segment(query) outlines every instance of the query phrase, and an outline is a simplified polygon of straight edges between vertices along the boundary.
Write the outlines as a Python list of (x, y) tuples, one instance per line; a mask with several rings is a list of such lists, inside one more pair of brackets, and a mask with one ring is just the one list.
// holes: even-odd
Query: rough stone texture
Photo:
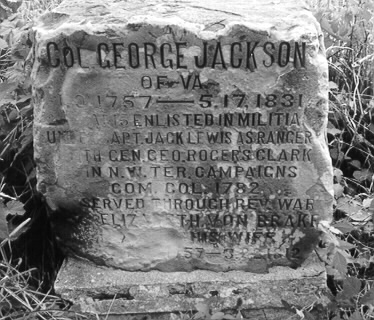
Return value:
[(245, 318), (257, 320), (261, 319), (287, 319), (290, 315), (284, 308), (281, 299), (287, 301), (290, 305), (305, 306), (311, 305), (326, 288), (326, 277), (324, 268), (319, 265), (313, 264), (306, 265), (296, 270), (285, 267), (275, 267), (270, 269), (268, 274), (255, 274), (241, 271), (215, 272), (204, 270), (198, 270), (190, 272), (174, 272), (166, 274), (156, 270), (148, 272), (132, 272), (97, 266), (91, 263), (72, 259), (68, 259), (64, 264), (58, 276), (55, 286), (56, 293), (73, 303), (73, 310), (80, 312), (89, 312), (101, 315), (111, 314), (116, 319), (115, 314), (121, 319), (129, 319), (141, 314), (159, 315), (163, 319), (168, 318), (172, 312), (191, 312), (196, 310), (197, 304), (201, 303), (209, 306), (213, 313), (224, 310), (240, 310)]
[(301, 1), (212, 1), (208, 0), (174, 1), (137, 0), (129, 1), (67, 0), (53, 12), (45, 16), (35, 28), (33, 80), (35, 156), (38, 167), (38, 187), (54, 210), (53, 219), (62, 245), (69, 254), (86, 258), (100, 264), (128, 270), (189, 271), (199, 269), (218, 271), (241, 270), (265, 274), (272, 266), (299, 266), (308, 256), (319, 240), (318, 222), (330, 220), (332, 212), (332, 168), (325, 137), (327, 114), (327, 66), (320, 27)]

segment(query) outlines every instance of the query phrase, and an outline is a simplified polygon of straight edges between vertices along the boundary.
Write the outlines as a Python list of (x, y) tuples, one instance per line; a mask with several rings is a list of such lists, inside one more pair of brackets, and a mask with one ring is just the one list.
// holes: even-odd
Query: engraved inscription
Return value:
[[(186, 69), (189, 67), (200, 69), (205, 68), (216, 68), (223, 69), (232, 68), (237, 69), (241, 68), (246, 69), (252, 72), (257, 69), (258, 64), (261, 64), (267, 68), (277, 65), (280, 67), (286, 67), (289, 63), (298, 68), (305, 68), (306, 62), (306, 42), (294, 42), (282, 41), (278, 43), (266, 42), (260, 46), (259, 42), (234, 42), (230, 44), (223, 44), (218, 41), (203, 41), (197, 48), (200, 54), (193, 57), (193, 66), (186, 65), (184, 52), (188, 47), (188, 42), (182, 42), (164, 43), (157, 45), (151, 42), (137, 43), (132, 42), (127, 44), (123, 42), (102, 42), (97, 45), (96, 50), (96, 62), (102, 69), (136, 69), (140, 68), (149, 69)], [(82, 50), (79, 46), (62, 46), (54, 42), (47, 42), (46, 49), (48, 62), (51, 67), (57, 68), (63, 65), (68, 68), (79, 66), (80, 68), (87, 69), (88, 65)], [(261, 51), (261, 56), (266, 56), (261, 59), (257, 57), (259, 51)]]
[[(39, 137), (43, 144), (56, 149), (64, 162), (58, 165), (65, 170), (66, 176), (56, 174), (56, 184), (75, 176), (84, 191), (75, 188), (78, 206), (95, 225), (92, 229), (84, 224), (77, 226), (93, 236), (100, 243), (101, 239), (119, 252), (129, 257), (129, 263), (148, 265), (170, 260), (187, 262), (200, 267), (200, 259), (206, 268), (215, 270), (215, 266), (224, 264), (223, 270), (230, 270), (230, 265), (237, 262), (240, 268), (247, 268), (247, 261), (266, 252), (268, 261), (283, 260), (289, 249), (304, 236), (315, 231), (321, 218), (319, 213), (323, 199), (317, 185), (297, 187), (318, 171), (315, 146), (321, 144), (316, 129), (321, 117), (312, 107), (309, 88), (295, 84), (307, 78), (311, 47), (309, 41), (252, 40), (248, 37), (220, 37), (215, 40), (203, 40), (189, 34), (153, 30), (139, 37), (99, 38), (85, 46), (72, 38), (68, 41), (53, 39), (44, 43), (44, 61), (52, 72), (60, 71), (72, 77), (70, 82), (65, 82), (60, 96), (62, 112), (57, 126), (50, 125), (40, 128)], [(114, 265), (128, 262), (122, 255)], [(132, 265), (128, 269), (138, 269)]]

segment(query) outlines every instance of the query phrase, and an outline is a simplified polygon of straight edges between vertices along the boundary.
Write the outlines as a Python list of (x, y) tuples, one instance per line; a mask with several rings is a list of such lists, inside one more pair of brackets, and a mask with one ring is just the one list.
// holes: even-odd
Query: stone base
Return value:
[(69, 258), (64, 263), (58, 275), (55, 285), (56, 293), (73, 303), (73, 310), (98, 315), (109, 320), (122, 319), (174, 319), (181, 318), (181, 313), (188, 312), (192, 313), (197, 310), (196, 306), (200, 304), (208, 306), (212, 313), (229, 310), (233, 311), (235, 316), (239, 309), (244, 318), (255, 320), (265, 320), (286, 319), (293, 314), (283, 308), (282, 299), (289, 304), (304, 307), (312, 304), (320, 293), (326, 289), (326, 274), (323, 266), (318, 264), (310, 264), (295, 270), (283, 267), (271, 268), (268, 274), (257, 274), (239, 271), (223, 272), (218, 273), (210, 271), (199, 270), (191, 272), (179, 272), (165, 273), (157, 271), (143, 272), (131, 272), (98, 266), (88, 262)]

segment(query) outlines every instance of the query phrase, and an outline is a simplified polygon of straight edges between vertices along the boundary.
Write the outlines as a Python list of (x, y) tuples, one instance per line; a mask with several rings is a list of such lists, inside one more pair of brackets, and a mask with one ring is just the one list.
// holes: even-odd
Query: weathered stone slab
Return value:
[(333, 199), (331, 163), (325, 139), (327, 115), (327, 66), (319, 26), (301, 1), (171, 1), (85, 1), (67, 0), (52, 13), (46, 15), (35, 29), (35, 63), (33, 69), (35, 121), (35, 157), (38, 167), (38, 188), (55, 211), (53, 218), (61, 243), (70, 254), (87, 258), (100, 264), (128, 270), (188, 271), (198, 269), (218, 271), (241, 270), (263, 273), (273, 266), (298, 266), (306, 259), (319, 240), (318, 222), (330, 220)]
[(165, 273), (155, 270), (148, 272), (133, 272), (97, 266), (91, 263), (72, 259), (68, 259), (64, 264), (58, 276), (55, 286), (56, 292), (73, 303), (75, 312), (89, 312), (101, 315), (118, 315), (120, 319), (127, 319), (140, 314), (167, 315), (174, 312), (194, 312), (199, 303), (209, 306), (212, 313), (224, 310), (241, 310), (243, 316), (248, 319), (286, 319), (290, 314), (285, 310), (281, 300), (287, 301), (290, 305), (305, 306), (312, 305), (320, 294), (326, 290), (326, 275), (323, 266), (315, 264), (309, 264), (295, 270), (285, 267), (272, 267), (267, 274), (255, 274), (241, 271), (215, 272), (204, 270), (197, 270), (190, 272), (177, 272)]

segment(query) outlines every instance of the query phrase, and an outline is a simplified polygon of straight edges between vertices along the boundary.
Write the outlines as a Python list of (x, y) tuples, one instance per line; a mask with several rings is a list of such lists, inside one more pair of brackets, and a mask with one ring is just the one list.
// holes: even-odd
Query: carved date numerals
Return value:
[(255, 195), (260, 194), (259, 188), (259, 184), (256, 182), (252, 182), (247, 184), (243, 183), (222, 182), (215, 184), (216, 192), (220, 194), (226, 194), (233, 190), (235, 193), (240, 194), (253, 194)]
[[(291, 94), (270, 94), (264, 96), (260, 94), (254, 97), (241, 94), (224, 95), (223, 99), (215, 97), (211, 94), (202, 94), (197, 99), (188, 100), (184, 99), (180, 100), (174, 100), (159, 98), (155, 100), (156, 104), (178, 105), (195, 104), (203, 109), (216, 108), (222, 107), (225, 108), (247, 108), (254, 107), (258, 108), (295, 107), (302, 107), (302, 93), (296, 96)], [(153, 101), (152, 96), (144, 95), (106, 95), (97, 95), (97, 103), (100, 108), (103, 107), (114, 109), (129, 109), (133, 108), (144, 109), (149, 109)], [(78, 97), (82, 100), (82, 96)]]
[(209, 257), (215, 256), (216, 257), (222, 257), (225, 259), (229, 260), (233, 258), (234, 256), (234, 249), (232, 248), (225, 248), (222, 250), (210, 249), (212, 250), (207, 250), (201, 247), (185, 247), (184, 250), (184, 257), (188, 259), (195, 258), (203, 258), (204, 256)]
[(121, 109), (138, 108), (147, 109), (151, 106), (152, 96), (146, 96), (138, 95), (140, 96), (130, 95), (125, 95), (121, 96), (113, 95), (108, 95), (103, 96), (97, 95), (97, 102), (100, 107), (109, 107), (113, 109)]

